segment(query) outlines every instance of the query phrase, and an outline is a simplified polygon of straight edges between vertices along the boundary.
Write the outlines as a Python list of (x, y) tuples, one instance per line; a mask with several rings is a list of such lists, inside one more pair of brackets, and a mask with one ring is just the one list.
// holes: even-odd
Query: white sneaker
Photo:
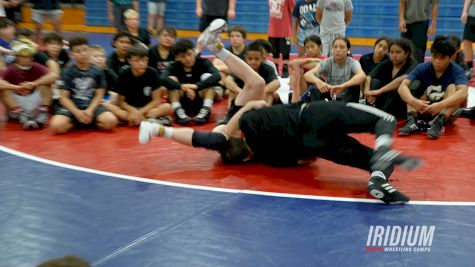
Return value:
[(208, 49), (213, 52), (215, 52), (223, 48), (220, 38), (221, 33), (226, 29), (226, 21), (222, 19), (214, 19), (210, 24), (203, 32), (199, 37), (198, 40), (198, 44)]
[(154, 135), (154, 124), (150, 122), (146, 121), (142, 121), (140, 124), (139, 133), (139, 143), (141, 144), (145, 144), (149, 143), (151, 139)]

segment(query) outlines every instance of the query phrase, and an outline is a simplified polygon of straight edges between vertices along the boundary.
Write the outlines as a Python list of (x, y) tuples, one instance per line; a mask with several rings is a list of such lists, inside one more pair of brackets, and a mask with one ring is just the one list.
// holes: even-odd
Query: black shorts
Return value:
[(271, 53), (272, 53), (274, 58), (278, 58), (280, 53), (283, 57), (288, 59), (288, 58), (290, 54), (291, 46), (290, 37), (280, 37), (276, 38), (272, 37), (269, 37), (269, 41), (272, 47), (271, 49)]
[(227, 17), (225, 16), (211, 16), (205, 15), (203, 14), (200, 19), (199, 31), (202, 32), (206, 29), (213, 20), (218, 19), (223, 19), (227, 21)]
[(197, 93), (195, 98), (192, 100), (191, 101), (188, 97), (184, 96), (180, 98), (180, 103), (185, 112), (188, 116), (193, 116), (198, 114), (203, 105), (203, 100)]
[(101, 103), (95, 110), (93, 116), (93, 122), (90, 124), (83, 124), (77, 120), (77, 118), (67, 109), (61, 106), (58, 107), (56, 112), (55, 115), (62, 115), (70, 118), (72, 123), (76, 126), (82, 126), (86, 128), (90, 127), (94, 127), (96, 122), (97, 122), (97, 117), (101, 114), (108, 111)]
[(464, 40), (475, 41), (475, 17), (470, 17), (470, 15), (467, 19), (467, 23), (465, 24), (464, 29), (463, 38)]

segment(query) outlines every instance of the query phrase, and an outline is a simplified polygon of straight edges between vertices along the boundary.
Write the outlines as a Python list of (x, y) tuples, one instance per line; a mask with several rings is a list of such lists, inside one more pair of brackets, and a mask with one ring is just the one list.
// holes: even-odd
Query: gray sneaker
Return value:
[(198, 41), (198, 44), (210, 50), (210, 51), (215, 52), (223, 48), (223, 44), (221, 43), (220, 36), (222, 32), (226, 29), (226, 21), (222, 19), (214, 19), (210, 24), (203, 32), (199, 37), (197, 43)]

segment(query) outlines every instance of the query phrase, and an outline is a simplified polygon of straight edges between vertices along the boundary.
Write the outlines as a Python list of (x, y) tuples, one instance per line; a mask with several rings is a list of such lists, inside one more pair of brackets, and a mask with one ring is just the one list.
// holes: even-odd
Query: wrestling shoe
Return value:
[(160, 127), (165, 127), (161, 124), (148, 121), (143, 121), (140, 123), (139, 132), (139, 143), (141, 144), (145, 144), (149, 143), (152, 138), (152, 137), (156, 136), (159, 131)]
[(211, 110), (209, 107), (203, 106), (200, 110), (198, 114), (192, 119), (195, 123), (200, 124), (208, 123), (211, 111)]
[(222, 19), (214, 19), (210, 24), (203, 32), (199, 37), (197, 43), (198, 41), (198, 44), (210, 50), (210, 51), (215, 52), (223, 48), (224, 47), (222, 43), (221, 44), (220, 36), (222, 32), (226, 29), (226, 21)]
[(35, 115), (34, 119), (40, 128), (43, 128), (48, 122), (48, 115), (49, 117), (48, 111), (48, 107), (46, 106), (41, 106), (37, 108), (34, 110)]
[(417, 132), (421, 129), (420, 128), (417, 122), (417, 119), (413, 117), (409, 117), (405, 125), (401, 128), (398, 131), (399, 136), (405, 136), (416, 133)]
[(375, 176), (370, 179), (368, 186), (368, 191), (373, 197), (382, 201), (387, 204), (402, 204), (406, 203), (410, 200), (407, 196), (400, 192), (382, 177)]
[(175, 109), (175, 115), (177, 119), (176, 122), (181, 125), (183, 125), (188, 124), (191, 120), (191, 118), (186, 115), (185, 110), (181, 107), (179, 107)]
[(445, 119), (442, 115), (438, 115), (433, 121), (431, 126), (430, 127), (427, 131), (427, 135), (429, 139), (438, 139), (440, 136), (444, 128), (444, 123)]

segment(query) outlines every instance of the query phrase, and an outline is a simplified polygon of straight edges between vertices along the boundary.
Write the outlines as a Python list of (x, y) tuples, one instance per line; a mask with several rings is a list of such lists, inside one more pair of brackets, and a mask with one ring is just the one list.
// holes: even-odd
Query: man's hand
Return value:
[(230, 9), (229, 9), (227, 13), (227, 16), (229, 20), (234, 20), (236, 17), (235, 11)]
[(431, 36), (435, 34), (436, 30), (436, 26), (431, 24), (429, 28), (428, 27), (427, 35)]
[(196, 8), (196, 12), (195, 10), (196, 14), (196, 16), (199, 18), (203, 17), (202, 16), (202, 9), (200, 8)]
[(429, 106), (429, 101), (425, 101), (420, 99), (416, 99), (410, 103), (410, 107), (411, 105), (416, 111), (420, 113), (424, 113), (425, 111)]
[(364, 92), (367, 102), (370, 104), (374, 104), (377, 97), (378, 96), (381, 94), (379, 90), (367, 90), (369, 91), (365, 91), (365, 94)]
[(326, 93), (330, 91), (331, 90), (331, 86), (330, 85), (326, 83), (322, 83), (321, 86), (319, 86), (316, 84), (315, 84), (320, 92), (322, 93)]
[(132, 110), (134, 111), (130, 112), (129, 113), (128, 121), (129, 125), (136, 125), (140, 124), (140, 123), (143, 119), (143, 114), (137, 110)]
[(37, 86), (37, 84), (33, 82), (23, 82), (19, 84), (23, 89), (32, 90), (34, 90)]
[(464, 24), (468, 23), (467, 22), (468, 15), (467, 12), (463, 12), (460, 19), (462, 20), (460, 21)]
[(90, 124), (92, 121), (92, 116), (88, 114), (89, 113), (85, 110), (80, 110), (75, 114), (74, 114), (78, 121), (84, 124)]
[(342, 92), (347, 88), (341, 85), (334, 85), (330, 87), (330, 90), (331, 94), (336, 96), (342, 93)]
[(401, 20), (399, 24), (399, 31), (403, 33), (406, 33), (407, 31), (406, 22), (405, 20)]
[(432, 115), (436, 115), (440, 113), (444, 108), (444, 107), (441, 102), (437, 102), (429, 105), (424, 111), (424, 113), (430, 113)]

